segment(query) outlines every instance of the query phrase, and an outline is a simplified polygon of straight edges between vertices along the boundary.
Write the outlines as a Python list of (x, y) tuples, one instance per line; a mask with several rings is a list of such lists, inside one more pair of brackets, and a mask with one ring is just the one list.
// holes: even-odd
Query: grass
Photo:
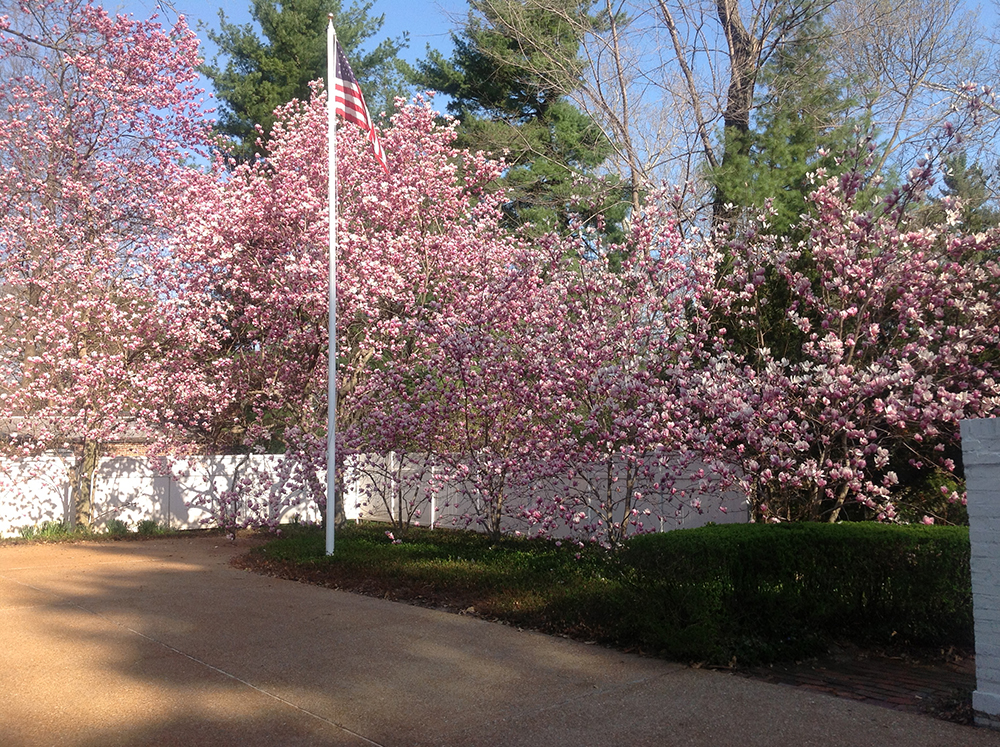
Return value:
[(141, 520), (134, 531), (122, 520), (113, 518), (107, 521), (103, 530), (96, 530), (82, 526), (74, 527), (67, 523), (56, 521), (46, 521), (38, 525), (28, 525), (17, 528), (18, 538), (4, 541), (22, 542), (64, 542), (132, 539), (165, 536), (177, 533), (161, 525), (154, 520)]
[(402, 543), (394, 545), (381, 524), (349, 525), (338, 531), (335, 555), (325, 556), (325, 537), (319, 530), (302, 527), (287, 530), (285, 536), (251, 552), (239, 562), (243, 567), (279, 576), (440, 608), (472, 612), (482, 617), (531, 628), (609, 642), (615, 638), (587, 600), (606, 598), (623, 584), (615, 559), (598, 548), (583, 549), (550, 541), (504, 538), (495, 542), (480, 533), (412, 528)]
[(39, 525), (29, 525), (18, 528), (18, 533), (21, 539), (30, 540), (57, 540), (70, 538), (74, 536), (74, 529), (65, 523), (54, 521), (46, 521)]

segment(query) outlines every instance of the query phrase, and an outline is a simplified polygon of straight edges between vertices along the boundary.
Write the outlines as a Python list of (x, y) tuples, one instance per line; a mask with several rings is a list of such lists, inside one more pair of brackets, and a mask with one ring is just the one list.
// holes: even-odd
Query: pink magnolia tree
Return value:
[[(932, 167), (924, 162), (904, 187), (873, 204), (861, 169), (819, 182), (795, 243), (770, 235), (765, 216), (734, 239), (686, 239), (665, 207), (671, 199), (653, 195), (620, 246), (605, 246), (595, 232), (526, 239), (502, 230), (503, 195), (491, 188), (504, 165), (455, 147), (455, 132), (420, 101), (403, 107), (381, 131), (390, 174), (372, 158), (363, 131), (347, 125), (339, 129), (338, 452), (364, 481), (363, 502), (383, 505), (398, 529), (435, 520), (432, 505), (461, 525), (542, 535), (569, 532), (576, 541), (618, 545), (631, 534), (668, 526), (711, 494), (738, 482), (760, 520), (939, 519), (960, 496), (956, 459), (959, 419), (1000, 413), (996, 342), (1000, 334), (1000, 271), (995, 232), (967, 236), (956, 226), (918, 226), (909, 205), (930, 187)], [(81, 0), (43, 0), (18, 5), (0, 21), (0, 97), (7, 111), (0, 123), (0, 390), (10, 454), (68, 445), (78, 451), (78, 514), (88, 520), (87, 473), (105, 440), (153, 430), (175, 448), (283, 455), (266, 469), (245, 458), (229, 490), (211, 500), (216, 519), (228, 527), (275, 523), (293, 502), (325, 503), (327, 327), (327, 193), (325, 95), (283, 107), (261, 160), (198, 170), (184, 163), (205, 142), (194, 84), (198, 44), (188, 29), (109, 15)], [(944, 493), (939, 510), (912, 490), (931, 473)]]
[[(362, 501), (382, 507), (398, 527), (431, 522), (430, 502), (446, 513), (460, 501), (459, 524), (480, 526), (494, 535), (518, 528), (545, 534), (569, 523), (588, 537), (613, 542), (656, 522), (634, 510), (644, 492), (662, 491), (674, 512), (688, 496), (674, 487), (675, 475), (692, 460), (684, 435), (694, 431), (683, 410), (669, 396), (680, 380), (685, 304), (690, 302), (693, 272), (675, 225), (659, 216), (640, 222), (629, 250), (636, 259), (626, 272), (613, 272), (603, 260), (581, 258), (583, 245), (549, 236), (530, 246), (501, 230), (503, 195), (485, 189), (503, 166), (455, 149), (453, 129), (438, 125), (430, 108), (420, 103), (401, 109), (383, 135), (391, 173), (385, 178), (355, 128), (341, 129), (338, 298), (339, 446), (363, 481)], [(217, 325), (205, 370), (224, 383), (211, 429), (234, 443), (264, 451), (278, 448), (303, 465), (300, 480), (287, 483), (323, 503), (322, 485), (303, 477), (321, 467), (325, 432), (326, 204), (324, 99), (318, 95), (309, 102), (294, 102), (281, 113), (265, 159), (237, 167), (230, 177), (193, 194), (176, 254), (192, 273), (187, 283), (193, 326)], [(605, 480), (601, 489), (592, 472), (595, 460)], [(259, 506), (291, 497), (271, 493)], [(640, 427), (655, 411), (658, 427)]]
[[(510, 469), (523, 399), (513, 400), (503, 384), (518, 380), (522, 370), (495, 345), (517, 310), (510, 289), (528, 287), (520, 283), (524, 249), (501, 228), (503, 195), (484, 188), (499, 176), (502, 165), (454, 148), (454, 129), (434, 124), (434, 114), (424, 105), (404, 109), (394, 120), (395, 128), (413, 128), (433, 135), (427, 141), (403, 142), (391, 150), (391, 171), (399, 163), (413, 166), (400, 183), (379, 182), (376, 196), (345, 195), (345, 222), (375, 209), (364, 221), (373, 228), (365, 236), (354, 234), (345, 254), (347, 285), (353, 307), (342, 311), (351, 350), (365, 350), (345, 387), (355, 398), (344, 446), (357, 455), (356, 467), (367, 479), (366, 503), (382, 504), (400, 530), (412, 522), (433, 523), (429, 503), (447, 484), (450, 493), (470, 500), (474, 510), (461, 518), (466, 525), (476, 522), (495, 534), (500, 532), (512, 486), (517, 482)], [(344, 182), (364, 185), (363, 178)], [(371, 173), (367, 158), (360, 163)], [(437, 509), (450, 508), (446, 500)]]
[[(498, 263), (496, 254), (477, 263), (483, 273), (466, 280), (451, 303), (425, 318), (413, 331), (422, 355), (399, 360), (380, 377), (372, 379), (369, 397), (386, 396), (385, 382), (395, 382), (387, 390), (396, 394), (374, 408), (383, 423), (406, 423), (406, 442), (437, 475), (435, 489), (447, 483), (454, 503), (439, 502), (438, 509), (453, 516), (452, 523), (475, 526), (495, 536), (526, 524), (544, 527), (549, 517), (531, 508), (531, 495), (549, 466), (539, 453), (551, 439), (545, 416), (552, 404), (545, 365), (534, 344), (538, 332), (539, 292), (544, 284), (539, 274), (544, 265), (535, 251), (506, 252), (506, 260)], [(498, 211), (492, 217), (495, 236), (501, 217)]]
[[(436, 511), (454, 515), (458, 503), (463, 507), (452, 523), (478, 526), (495, 535), (510, 527), (510, 518), (522, 516), (541, 461), (532, 452), (540, 425), (534, 361), (521, 354), (544, 261), (538, 250), (523, 245), (501, 228), (503, 195), (484, 188), (499, 176), (502, 165), (454, 148), (452, 127), (434, 126), (433, 148), (422, 142), (414, 149), (401, 142), (401, 158), (423, 166), (408, 177), (399, 195), (391, 182), (383, 182), (376, 204), (382, 211), (373, 242), (358, 237), (358, 273), (352, 277), (359, 302), (349, 323), (348, 344), (353, 345), (356, 334), (380, 333), (367, 360), (355, 391), (354, 417), (346, 434), (345, 446), (357, 455), (357, 467), (368, 479), (368, 500), (383, 505), (401, 530), (410, 522), (432, 523), (440, 517), (427, 513), (437, 497)], [(425, 106), (402, 111), (396, 123), (430, 128), (433, 116)], [(347, 219), (367, 203), (354, 199), (346, 209)]]
[[(565, 248), (562, 266), (548, 277), (553, 301), (545, 328), (539, 331), (539, 353), (546, 358), (547, 375), (560, 404), (546, 412), (554, 439), (545, 446), (560, 495), (556, 503), (561, 519), (586, 540), (616, 546), (631, 534), (674, 527), (689, 513), (702, 511), (701, 499), (707, 493), (718, 494), (733, 481), (732, 468), (717, 459), (715, 442), (703, 429), (691, 388), (692, 366), (704, 356), (705, 324), (701, 297), (712, 270), (703, 246), (682, 236), (676, 219), (651, 201), (636, 219), (624, 245), (604, 247), (592, 240)], [(608, 256), (616, 256), (616, 268), (609, 267)]]
[[(951, 474), (957, 419), (997, 411), (997, 394), (989, 343), (997, 332), (997, 274), (993, 235), (967, 237), (952, 228), (907, 228), (906, 195), (925, 189), (926, 170), (880, 208), (862, 208), (861, 178), (855, 173), (821, 183), (797, 246), (768, 235), (765, 222), (733, 242), (686, 240), (671, 217), (651, 203), (622, 246), (602, 247), (594, 236), (521, 241), (499, 230), (502, 196), (484, 189), (501, 167), (453, 147), (453, 130), (438, 125), (426, 104), (403, 108), (383, 134), (391, 175), (383, 178), (359, 131), (342, 129), (339, 305), (340, 446), (366, 481), (363, 502), (381, 504), (399, 528), (435, 520), (429, 509), (449, 510), (445, 492), (463, 505), (454, 521), (489, 531), (574, 532), (578, 540), (617, 545), (632, 533), (667, 527), (686, 511), (700, 511), (702, 498), (738, 481), (752, 498), (755, 514), (762, 519), (837, 519), (846, 511), (889, 520), (898, 516), (900, 466)], [(177, 256), (192, 271), (185, 296), (195, 327), (211, 328), (204, 357), (221, 398), (188, 409), (213, 413), (210, 428), (247, 448), (285, 450), (293, 468), (257, 503), (272, 506), (304, 490), (322, 504), (325, 415), (326, 248), (323, 98), (318, 96), (283, 111), (266, 157), (193, 194)]]
[[(402, 435), (399, 448), (407, 443), (459, 498), (462, 510), (451, 523), (477, 526), (496, 536), (505, 531), (573, 537), (576, 541), (618, 545), (630, 534), (675, 525), (683, 513), (701, 510), (700, 496), (732, 481), (732, 468), (714, 459), (685, 389), (693, 357), (688, 348), (703, 346), (703, 325), (688, 312), (698, 305), (698, 283), (711, 274), (697, 246), (683, 240), (674, 221), (651, 207), (632, 231), (626, 246), (602, 247), (593, 234), (581, 239), (546, 236), (532, 242), (463, 292), (458, 300), (421, 324), (414, 334), (424, 355), (403, 360), (369, 381), (379, 423)], [(613, 253), (617, 260), (613, 269), (606, 258)], [(438, 508), (447, 512), (448, 502), (437, 501)]]
[[(711, 300), (720, 344), (698, 377), (704, 418), (740, 468), (757, 517), (764, 520), (837, 520), (843, 517), (934, 520), (933, 499), (911, 489), (916, 480), (935, 472), (948, 504), (961, 500), (956, 473), (960, 419), (994, 416), (1000, 411), (1000, 382), (995, 344), (1000, 332), (1000, 266), (996, 261), (997, 232), (967, 236), (954, 226), (914, 227), (905, 206), (910, 195), (925, 192), (932, 174), (929, 163), (913, 171), (910, 182), (875, 204), (865, 196), (863, 176), (857, 171), (829, 180), (822, 175), (801, 228), (805, 238), (794, 246), (766, 234), (766, 226), (724, 249), (725, 266)], [(719, 327), (718, 319), (740, 326), (739, 333)], [(774, 293), (774, 276), (781, 281), (788, 294)], [(787, 321), (778, 334), (768, 320)]]
[[(245, 512), (244, 521), (266, 522), (281, 513), (273, 508), (304, 494), (324, 506), (326, 488), (314, 477), (325, 465), (327, 345), (327, 198), (325, 96), (318, 90), (309, 102), (292, 102), (280, 111), (263, 159), (236, 167), (227, 178), (204, 182), (187, 196), (185, 224), (175, 240), (174, 253), (186, 276), (181, 296), (191, 327), (213, 330), (198, 353), (206, 383), (182, 408), (189, 413), (208, 413), (201, 421), (206, 437), (221, 446), (283, 452), (299, 477), (285, 481), (283, 489), (267, 492), (269, 509)], [(500, 198), (484, 190), (499, 174), (499, 165), (454, 147), (454, 129), (439, 125), (427, 103), (403, 106), (381, 134), (389, 160), (388, 176), (372, 157), (361, 130), (342, 126), (338, 136), (338, 434), (341, 450), (368, 456), (364, 467), (392, 478), (391, 455), (421, 451), (405, 420), (384, 418), (384, 402), (392, 401), (396, 392), (371, 388), (370, 380), (414, 364), (425, 352), (417, 331), (432, 317), (451, 308), (509, 258), (514, 244), (498, 231)]]
[(90, 479), (102, 441), (147, 432), (157, 414), (148, 393), (164, 388), (160, 375), (171, 350), (185, 346), (186, 330), (171, 325), (160, 306), (171, 290), (158, 267), (171, 217), (162, 207), (184, 183), (184, 162), (204, 141), (196, 82), (197, 40), (181, 19), (173, 28), (110, 14), (82, 0), (41, 0), (11, 4), (0, 23), (0, 101), (5, 110), (0, 126), (0, 322), (4, 333), (0, 359), (0, 388), (8, 451), (22, 455), (55, 448), (76, 451), (76, 521), (90, 523)]

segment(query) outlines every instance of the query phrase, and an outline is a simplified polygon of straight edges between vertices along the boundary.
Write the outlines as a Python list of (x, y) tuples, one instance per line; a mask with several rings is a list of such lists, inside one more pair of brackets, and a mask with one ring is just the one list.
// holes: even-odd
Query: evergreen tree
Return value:
[(806, 197), (811, 189), (806, 175), (823, 166), (832, 174), (838, 169), (836, 158), (855, 143), (858, 123), (846, 119), (848, 103), (843, 97), (840, 82), (833, 78), (825, 61), (824, 44), (826, 33), (820, 19), (815, 18), (799, 27), (795, 36), (779, 47), (761, 71), (762, 101), (754, 113), (753, 125), (747, 133), (727, 132), (727, 136), (744, 140), (733, 148), (733, 155), (709, 176), (717, 190), (717, 204), (731, 204), (743, 209), (763, 207), (769, 199), (776, 213), (771, 224), (777, 235), (788, 235), (806, 208)]
[(595, 178), (594, 173), (610, 154), (612, 145), (597, 124), (568, 100), (566, 95), (577, 87), (585, 70), (580, 54), (579, 24), (571, 24), (566, 18), (585, 18), (597, 27), (602, 23), (600, 15), (590, 15), (590, 0), (559, 0), (561, 7), (529, 0), (470, 0), (471, 11), (465, 26), (453, 36), (454, 52), (450, 59), (430, 49), (426, 60), (419, 62), (412, 79), (418, 85), (450, 96), (449, 113), (460, 119), (460, 145), (475, 150), (483, 150), (504, 158), (510, 166), (502, 182), (508, 197), (506, 209), (512, 227), (531, 222), (540, 231), (567, 227), (571, 215), (600, 216), (614, 233), (625, 214), (624, 187), (615, 177)]
[(385, 17), (369, 15), (374, 2), (355, 3), (345, 10), (340, 0), (251, 0), (250, 13), (262, 33), (260, 37), (253, 24), (230, 23), (220, 9), (220, 31), (209, 31), (208, 36), (221, 50), (211, 63), (203, 65), (201, 71), (213, 82), (221, 108), (217, 133), (232, 141), (232, 153), (242, 161), (257, 153), (258, 125), (268, 134), (274, 122), (273, 110), (294, 98), (309, 99), (309, 82), (327, 76), (326, 33), (329, 14), (333, 14), (339, 43), (351, 60), (352, 68), (363, 88), (372, 115), (391, 106), (395, 96), (405, 93), (404, 63), (397, 55), (407, 44), (406, 37), (382, 40), (371, 52), (361, 53), (361, 47), (381, 30)]
[(955, 218), (964, 231), (971, 233), (978, 233), (1000, 225), (1000, 210), (996, 205), (990, 183), (990, 177), (978, 163), (969, 164), (967, 153), (963, 150), (949, 156), (945, 161), (944, 189), (941, 196), (931, 202), (921, 219), (928, 224), (941, 224), (949, 219), (948, 205), (951, 200), (957, 201), (959, 209)]
[[(739, 143), (727, 142), (727, 159), (709, 175), (716, 190), (716, 204), (733, 206), (724, 211), (732, 236), (742, 242), (744, 224), (750, 224), (750, 215), (770, 204), (773, 212), (768, 219), (767, 233), (793, 244), (804, 237), (798, 227), (810, 207), (808, 194), (817, 187), (806, 176), (822, 167), (831, 175), (851, 168), (850, 159), (840, 158), (849, 150), (858, 148), (858, 130), (867, 128), (847, 117), (848, 101), (843, 97), (840, 82), (831, 75), (824, 52), (826, 33), (819, 17), (802, 24), (794, 37), (778, 47), (760, 73), (759, 90), (762, 96), (748, 133), (727, 130), (727, 138), (742, 138)], [(782, 267), (764, 266), (764, 291), (758, 295), (760, 302), (717, 320), (720, 327), (726, 327), (740, 352), (757, 365), (770, 353), (779, 359), (799, 360), (806, 337), (785, 313), (799, 292), (789, 286)], [(803, 250), (790, 269), (815, 280), (811, 252)], [(723, 273), (731, 271), (728, 262), (721, 267)]]

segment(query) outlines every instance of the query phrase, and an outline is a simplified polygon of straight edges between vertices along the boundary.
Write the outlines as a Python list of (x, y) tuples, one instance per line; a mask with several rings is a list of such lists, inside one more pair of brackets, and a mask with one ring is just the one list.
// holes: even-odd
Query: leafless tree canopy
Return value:
[[(840, 79), (852, 116), (870, 121), (878, 146), (877, 168), (898, 167), (913, 158), (971, 90), (967, 84), (990, 85), (996, 77), (996, 62), (988, 33), (976, 11), (959, 0), (596, 0), (587, 5), (563, 0), (487, 0), (509, 24), (504, 31), (536, 49), (544, 47), (544, 40), (527, 38), (530, 31), (518, 26), (518, 7), (542, 8), (578, 25), (585, 63), (573, 101), (598, 121), (616, 148), (607, 168), (629, 177), (641, 189), (661, 182), (697, 184), (706, 169), (716, 168), (732, 155), (736, 140), (726, 137), (726, 131), (744, 132), (753, 126), (755, 112), (766, 97), (780, 94), (760, 84), (761, 69), (782, 45), (795, 44), (808, 24), (821, 19), (823, 49), (833, 73)], [(986, 152), (993, 146), (996, 114), (987, 105), (975, 131), (965, 133), (967, 146)], [(693, 191), (705, 206), (712, 200), (705, 184)], [(535, 73), (565, 76), (575, 71), (540, 67)]]

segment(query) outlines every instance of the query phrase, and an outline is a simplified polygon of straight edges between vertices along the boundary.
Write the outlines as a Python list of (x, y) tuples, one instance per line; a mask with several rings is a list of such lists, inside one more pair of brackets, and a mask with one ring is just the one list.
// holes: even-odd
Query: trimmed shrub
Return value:
[(822, 524), (797, 523), (712, 526), (637, 537), (629, 542), (621, 557), (631, 600), (622, 600), (622, 609), (631, 611), (623, 622), (637, 642), (674, 658), (691, 658), (748, 663), (817, 653), (833, 639), (865, 644), (972, 645), (973, 625), (968, 529), (961, 527), (898, 526), (867, 523)]

